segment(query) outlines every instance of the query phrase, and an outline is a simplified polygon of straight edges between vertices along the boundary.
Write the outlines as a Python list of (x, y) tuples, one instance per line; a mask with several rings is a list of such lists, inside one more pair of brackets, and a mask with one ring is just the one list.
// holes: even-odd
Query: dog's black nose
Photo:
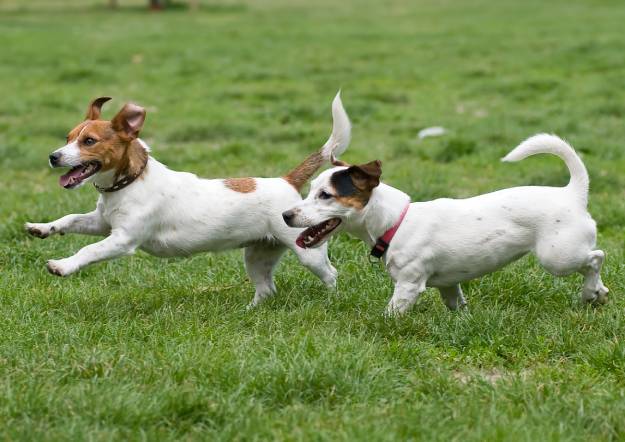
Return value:
[(283, 212), (282, 216), (284, 220), (287, 225), (291, 226), (291, 222), (295, 216), (293, 211), (292, 210), (288, 210), (288, 211)]
[(61, 154), (57, 152), (55, 152), (49, 155), (49, 161), (51, 166), (56, 166), (61, 156)]

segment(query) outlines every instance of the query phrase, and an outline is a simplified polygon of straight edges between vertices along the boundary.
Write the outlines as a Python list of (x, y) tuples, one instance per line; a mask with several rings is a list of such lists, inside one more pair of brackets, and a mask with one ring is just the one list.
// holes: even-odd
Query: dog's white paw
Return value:
[(326, 288), (332, 291), (338, 291), (338, 287), (337, 278), (335, 275), (333, 278), (326, 281), (324, 281)]
[(62, 259), (58, 260), (49, 260), (46, 265), (48, 271), (52, 274), (58, 276), (64, 277), (73, 273), (78, 269), (67, 259)]
[(608, 303), (608, 293), (610, 293), (610, 291), (607, 287), (602, 284), (596, 292), (595, 302), (594, 300), (593, 304), (598, 305), (604, 305)]
[(332, 266), (331, 265), (329, 271), (322, 279), (323, 282), (328, 289), (336, 291), (337, 287), (338, 271)]
[(267, 296), (263, 296), (256, 293), (252, 301), (246, 306), (246, 311), (251, 311), (256, 309), (259, 305), (263, 303), (266, 297)]
[(26, 222), (24, 226), (25, 230), (31, 235), (43, 239), (48, 237), (56, 232), (55, 227), (48, 223), (30, 223)]
[(608, 297), (609, 289), (605, 286), (601, 284), (599, 287), (590, 293), (583, 295), (583, 299), (587, 302), (594, 306), (604, 305), (608, 303), (609, 299)]
[(384, 316), (390, 319), (397, 318), (401, 317), (404, 313), (404, 310), (401, 309), (396, 306), (389, 303), (386, 308), (384, 312)]

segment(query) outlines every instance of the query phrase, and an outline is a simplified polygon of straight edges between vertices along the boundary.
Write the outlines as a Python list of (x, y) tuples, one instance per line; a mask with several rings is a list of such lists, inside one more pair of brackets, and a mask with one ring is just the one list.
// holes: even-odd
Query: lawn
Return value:
[[(119, 11), (106, 10), (104, 1), (40, 1), (0, 0), (0, 317), (0, 438), (10, 440), (262, 440), (625, 440), (625, 97), (625, 4), (620, 0), (557, 1), (323, 0), (205, 0), (199, 13), (180, 8), (148, 14), (142, 1), (121, 1)], [(381, 316), (393, 288), (383, 268), (368, 263), (366, 246), (344, 235), (330, 242), (331, 259), (340, 272), (339, 291), (330, 292), (288, 254), (277, 271), (278, 295), (254, 312), (244, 310), (254, 291), (246, 278), (240, 251), (181, 259), (157, 259), (143, 253), (90, 267), (64, 280), (45, 271), (46, 259), (69, 256), (94, 238), (67, 235), (43, 240), (28, 237), (21, 228), (25, 221), (43, 221), (93, 209), (98, 194), (91, 185), (72, 192), (58, 187), (58, 172), (47, 168), (47, 154), (64, 143), (66, 132), (80, 122), (91, 98), (107, 94), (116, 99), (105, 107), (105, 118), (131, 99), (149, 109), (144, 135), (160, 162), (207, 177), (282, 175), (325, 141), (330, 129), (330, 102), (339, 87), (353, 123), (353, 141), (343, 159), (354, 162), (382, 159), (384, 181), (409, 193), (414, 200), (467, 196), (522, 184), (564, 185), (569, 177), (565, 167), (556, 157), (535, 157), (510, 165), (498, 160), (527, 136), (544, 131), (563, 135), (582, 154), (591, 176), (590, 210), (599, 225), (599, 245), (608, 255), (602, 278), (611, 291), (611, 303), (599, 309), (580, 305), (581, 276), (554, 279), (530, 257), (464, 286), (470, 308), (460, 313), (448, 313), (435, 290), (428, 290), (409, 314), (394, 321)], [(418, 141), (418, 130), (437, 124), (449, 129), (447, 136)]]

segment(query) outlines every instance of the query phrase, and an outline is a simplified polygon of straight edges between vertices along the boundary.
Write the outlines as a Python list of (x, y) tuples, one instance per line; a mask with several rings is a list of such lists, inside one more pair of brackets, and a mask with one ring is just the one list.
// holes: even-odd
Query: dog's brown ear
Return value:
[(124, 106), (111, 121), (113, 129), (125, 140), (129, 141), (137, 138), (141, 129), (142, 129), (145, 119), (146, 113), (145, 109), (132, 103), (126, 103)]
[(334, 154), (331, 154), (330, 159), (331, 164), (335, 166), (349, 167), (350, 165), (347, 163), (343, 161), (339, 160), (335, 158)]
[(381, 167), (382, 163), (378, 160), (376, 160), (365, 164), (352, 166), (347, 169), (351, 177), (353, 183), (356, 188), (362, 191), (369, 191), (378, 186), (380, 182), (380, 178), (382, 173)]
[(111, 99), (111, 97), (100, 97), (93, 100), (90, 104), (88, 108), (85, 120), (98, 120), (101, 114), (101, 109), (103, 104)]

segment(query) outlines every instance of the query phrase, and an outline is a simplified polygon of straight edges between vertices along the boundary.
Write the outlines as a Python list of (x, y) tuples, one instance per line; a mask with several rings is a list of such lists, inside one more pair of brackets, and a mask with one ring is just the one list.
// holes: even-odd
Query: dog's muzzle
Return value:
[(285, 222), (289, 227), (293, 227), (292, 223), (295, 216), (295, 214), (293, 210), (289, 210), (282, 213), (283, 220), (285, 221)]
[(49, 155), (49, 162), (51, 167), (57, 167), (59, 164), (60, 159), (62, 155), (61, 153), (57, 152), (53, 152), (53, 153)]

